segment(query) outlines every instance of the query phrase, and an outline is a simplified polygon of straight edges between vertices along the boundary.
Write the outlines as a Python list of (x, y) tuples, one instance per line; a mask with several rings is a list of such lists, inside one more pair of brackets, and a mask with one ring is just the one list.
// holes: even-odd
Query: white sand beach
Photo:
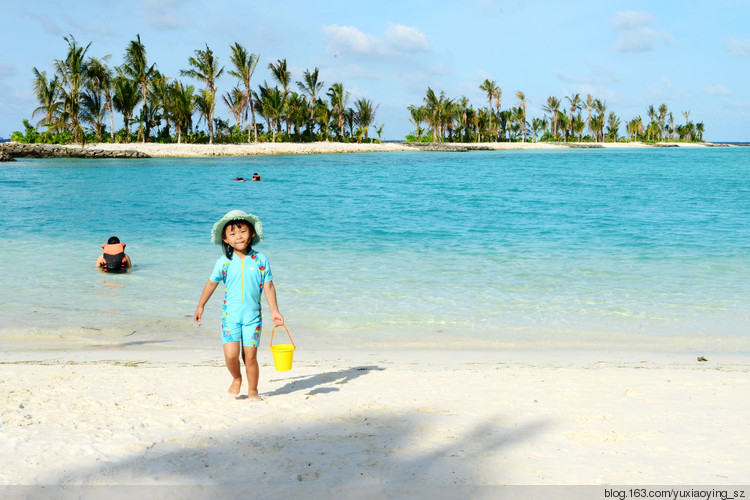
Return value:
[[(365, 144), (330, 142), (315, 142), (313, 143), (262, 143), (205, 145), (199, 144), (113, 143), (94, 143), (86, 144), (85, 148), (108, 151), (139, 151), (154, 157), (195, 157), (306, 154), (357, 153), (370, 152), (419, 151), (424, 148), (407, 143), (395, 142), (388, 142), (380, 144)], [(639, 142), (619, 143), (568, 143), (528, 142), (524, 143), (492, 142), (490, 143), (441, 143), (440, 146), (450, 148), (478, 148), (486, 150), (551, 149), (565, 149), (579, 147), (594, 148), (598, 147), (609, 148), (650, 148), (654, 145)], [(671, 147), (707, 147), (705, 143), (667, 143)]]
[(494, 485), (735, 485), (749, 482), (750, 360), (741, 354), (707, 354), (708, 362), (698, 362), (694, 354), (574, 351), (425, 351), (381, 350), (311, 351), (299, 345), (291, 372), (275, 372), (267, 346), (258, 353), (261, 365), (260, 392), (265, 401), (257, 403), (224, 394), (230, 381), (218, 346), (214, 349), (148, 350), (136, 346), (114, 345), (109, 349), (61, 351), (5, 351), (0, 370), (0, 460), (0, 485), (193, 485), (233, 487), (279, 497), (302, 484), (374, 494), (396, 487), (407, 493), (437, 487), (450, 498), (463, 487)]

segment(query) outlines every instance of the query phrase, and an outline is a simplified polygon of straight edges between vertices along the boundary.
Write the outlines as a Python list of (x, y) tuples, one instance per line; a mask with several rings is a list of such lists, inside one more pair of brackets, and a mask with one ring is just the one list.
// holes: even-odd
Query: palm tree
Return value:
[(329, 108), (326, 102), (321, 99), (318, 99), (314, 108), (314, 115), (320, 129), (321, 135), (328, 143), (329, 137), (329, 130), (332, 125), (332, 118), (333, 110)]
[(195, 107), (198, 114), (198, 125), (201, 121), (205, 121), (207, 125), (211, 125), (209, 128), (210, 133), (209, 138), (209, 144), (211, 144), (213, 130), (211, 117), (215, 106), (215, 94), (211, 94), (209, 90), (204, 89), (195, 95)]
[(105, 104), (103, 97), (100, 93), (90, 90), (82, 93), (81, 98), (81, 120), (91, 124), (97, 137), (97, 142), (101, 142), (101, 138), (105, 130), (104, 121), (107, 110)]
[[(230, 60), (234, 67), (234, 70), (230, 70), (229, 74), (241, 80), (244, 85), (245, 93), (245, 102), (251, 112), (254, 135), (254, 142), (257, 142), (257, 125), (255, 115), (255, 108), (253, 100), (253, 93), (251, 89), (251, 79), (259, 61), (259, 55), (250, 53), (238, 42), (231, 46), (232, 53)], [(250, 142), (250, 131), (248, 128), (248, 142)]]
[(686, 110), (688, 111), (683, 111), (682, 113), (685, 118), (686, 122), (686, 129), (687, 133), (685, 134), (686, 136), (688, 141), (691, 141), (692, 139), (691, 135), (692, 129), (691, 130), (692, 125), (690, 121), (689, 120), (690, 110)]
[(187, 70), (181, 70), (181, 75), (196, 79), (203, 82), (206, 86), (206, 93), (203, 97), (203, 103), (209, 107), (206, 110), (208, 114), (206, 117), (209, 133), (209, 144), (213, 144), (214, 129), (213, 124), (216, 91), (215, 84), (216, 79), (220, 77), (224, 70), (224, 67), (219, 68), (219, 62), (206, 43), (206, 51), (199, 49), (195, 51), (195, 57), (190, 57), (188, 62), (191, 68)]
[(651, 140), (656, 129), (658, 129), (658, 126), (656, 126), (657, 120), (657, 113), (653, 105), (650, 105), (647, 110), (647, 114), (649, 119), (649, 124), (647, 130), (648, 139)]
[(526, 136), (526, 98), (524, 92), (520, 91), (516, 91), (516, 96), (519, 100), (520, 119), (520, 123), (522, 142), (525, 142)]
[(166, 122), (165, 127), (160, 134), (170, 137), (170, 130), (172, 118), (170, 106), (170, 86), (168, 82), (169, 78), (165, 77), (156, 71), (153, 79), (151, 80), (149, 92), (149, 110), (152, 116), (158, 117), (157, 125), (163, 118)]
[(270, 88), (266, 86), (260, 88), (261, 92), (260, 97), (262, 113), (267, 119), (269, 124), (269, 128), (272, 132), (272, 142), (275, 142), (275, 136), (277, 131), (280, 127), (280, 122), (283, 116), (284, 109), (285, 105), (284, 101), (283, 92), (277, 87)]
[(47, 79), (46, 72), (40, 72), (35, 66), (32, 71), (35, 77), (33, 81), (33, 93), (41, 105), (33, 111), (32, 117), (40, 113), (44, 113), (44, 118), (39, 121), (38, 124), (44, 124), (50, 131), (55, 125), (56, 118), (60, 111), (63, 102), (58, 100), (62, 94), (60, 85), (56, 76), (50, 80)]
[(558, 113), (558, 127), (563, 133), (563, 139), (567, 141), (567, 136), (570, 123), (571, 120), (563, 110)]
[[(282, 99), (282, 106), (280, 120), (284, 118), (285, 109), (289, 92), (289, 87), (291, 83), (291, 73), (287, 68), (287, 63), (286, 58), (282, 60), (277, 60), (277, 64), (269, 63), (268, 68), (271, 70), (273, 78), (277, 83), (281, 85), (283, 90)], [(289, 134), (290, 124), (288, 120), (286, 122), (286, 133)]]
[(174, 121), (178, 136), (178, 144), (181, 143), (182, 135), (184, 131), (188, 131), (192, 125), (192, 116), (194, 111), (195, 103), (194, 87), (189, 85), (185, 85), (176, 80), (169, 88), (170, 103), (169, 112)]
[[(497, 96), (499, 104), (499, 88), (495, 80), (491, 81), (489, 79), (485, 79), (485, 81), (481, 84), (479, 88), (487, 94), (488, 101), (490, 113), (492, 109), (493, 103), (493, 99)], [(490, 120), (489, 127), (492, 128), (492, 124), (491, 113), (490, 115)]]
[(141, 98), (137, 84), (122, 74), (119, 74), (114, 80), (113, 108), (123, 115), (124, 126), (128, 136), (128, 141), (131, 133), (130, 124), (134, 111), (135, 107), (139, 103)]
[(353, 136), (354, 130), (354, 126), (356, 115), (355, 111), (351, 108), (347, 108), (344, 116), (345, 120), (345, 124), (349, 131), (349, 137)]
[(619, 128), (621, 124), (621, 121), (612, 110), (608, 115), (607, 128), (607, 136), (612, 139), (613, 142), (617, 142), (619, 132)]
[(579, 143), (582, 139), (582, 133), (586, 126), (586, 122), (583, 119), (581, 113), (576, 114), (571, 122), (571, 128), (574, 133), (577, 134)]
[(114, 109), (113, 105), (114, 85), (114, 78), (113, 71), (104, 62), (110, 57), (106, 55), (103, 59), (90, 58), (88, 62), (88, 73), (89, 85), (93, 91), (103, 96), (105, 110), (109, 112), (110, 118), (110, 142), (114, 143)]
[(356, 123), (362, 128), (365, 140), (368, 140), (368, 129), (374, 120), (378, 106), (373, 107), (373, 102), (364, 98), (360, 98), (355, 101)]
[(319, 80), (319, 69), (316, 67), (313, 72), (306, 70), (303, 74), (303, 81), (297, 81), (298, 86), (302, 92), (310, 97), (310, 121), (314, 120), (313, 119), (315, 102), (317, 97), (324, 86), (324, 82)]
[(594, 140), (597, 142), (601, 142), (599, 136), (600, 132), (604, 126), (604, 114), (598, 114), (593, 116), (592, 116), (590, 124), (592, 131), (594, 134)]
[(344, 138), (344, 117), (350, 96), (349, 91), (345, 92), (342, 83), (333, 83), (329, 89), (327, 94), (331, 103), (332, 113), (336, 116), (341, 140)]
[(532, 118), (531, 126), (533, 135), (533, 141), (536, 142), (539, 135), (546, 128), (547, 124), (546, 120), (543, 118)]
[(595, 98), (594, 107), (596, 111), (599, 115), (600, 119), (597, 123), (598, 128), (597, 128), (599, 140), (603, 143), (606, 111), (607, 107), (605, 102)]
[(235, 86), (232, 90), (222, 95), (224, 102), (236, 120), (238, 128), (242, 129), (242, 115), (246, 105), (246, 100), (245, 102), (246, 95), (244, 91), (237, 86)]
[(114, 109), (123, 114), (123, 118), (129, 141), (131, 132), (130, 128), (130, 124), (134, 111), (135, 107), (141, 99), (141, 95), (137, 83), (121, 74), (114, 79), (114, 88), (113, 103)]
[(409, 121), (416, 127), (416, 131), (415, 129), (417, 139), (421, 138), (422, 129), (421, 124), (426, 119), (425, 112), (425, 108), (420, 106), (410, 105), (408, 108), (410, 115)]
[(459, 127), (460, 142), (466, 142), (468, 130), (468, 114), (470, 106), (469, 99), (463, 96), (455, 102), (455, 114)]
[(592, 113), (594, 110), (594, 99), (591, 94), (587, 94), (587, 98), (586, 102), (585, 107), (588, 113), (586, 122), (586, 126), (593, 135), (593, 131), (591, 125), (591, 121)]
[[(121, 72), (134, 80), (140, 88), (141, 94), (141, 99), (144, 109), (143, 115), (148, 116), (149, 90), (149, 84), (156, 73), (156, 64), (148, 65), (145, 47), (138, 34), (136, 40), (131, 40), (126, 50)], [(142, 134), (142, 141), (145, 142), (149, 139), (150, 133), (150, 123), (148, 119), (146, 122), (141, 124), (141, 129), (139, 133)]]
[(666, 121), (668, 110), (667, 104), (661, 104), (658, 109), (658, 117), (660, 133), (660, 140), (664, 141), (664, 134), (666, 127)]
[[(570, 104), (570, 118), (574, 117), (577, 111), (581, 110), (583, 107), (581, 99), (580, 94), (576, 93), (572, 97), (566, 96), (566, 98)], [(571, 125), (573, 124), (574, 120), (571, 120)]]
[(701, 142), (703, 141), (703, 135), (705, 128), (704, 124), (703, 122), (699, 122), (695, 125), (696, 135), (696, 139)]
[(69, 127), (73, 132), (74, 142), (78, 137), (82, 142), (85, 138), (80, 119), (80, 108), (81, 94), (87, 78), (85, 55), (91, 43), (84, 47), (79, 46), (74, 37), (63, 37), (68, 44), (68, 53), (65, 60), (56, 60), (55, 65), (64, 97), (63, 113), (59, 116), (63, 119), (62, 128)]
[(433, 139), (436, 143), (439, 139), (442, 142), (444, 138), (444, 131), (447, 126), (448, 111), (452, 104), (452, 100), (446, 98), (444, 90), (437, 96), (433, 90), (428, 87), (426, 95), (424, 99), (426, 111), (426, 119), (432, 129)]
[(542, 107), (542, 110), (546, 112), (551, 114), (551, 123), (553, 139), (557, 137), (557, 127), (559, 115), (560, 101), (559, 99), (553, 96), (549, 96), (546, 102), (546, 105)]
[(634, 119), (629, 122), (627, 126), (628, 132), (628, 139), (637, 139), (639, 135), (643, 133), (644, 129), (642, 120), (640, 116), (636, 116)]
[[(287, 102), (287, 112), (288, 118), (294, 128), (294, 140), (299, 142), (301, 139), (300, 129), (307, 119), (307, 108), (308, 106), (305, 97), (292, 91)], [(312, 133), (313, 122), (309, 121), (309, 132)]]

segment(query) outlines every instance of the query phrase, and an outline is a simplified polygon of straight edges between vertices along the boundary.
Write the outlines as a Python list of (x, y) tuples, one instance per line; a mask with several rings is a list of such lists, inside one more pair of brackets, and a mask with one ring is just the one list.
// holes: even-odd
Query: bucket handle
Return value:
[[(285, 329), (287, 334), (289, 337), (290, 341), (295, 349), (296, 349), (296, 347), (292, 339), (288, 329), (283, 323), (281, 326)], [(274, 345), (273, 344), (273, 337), (275, 329), (278, 325), (275, 325), (272, 330), (270, 346)]]

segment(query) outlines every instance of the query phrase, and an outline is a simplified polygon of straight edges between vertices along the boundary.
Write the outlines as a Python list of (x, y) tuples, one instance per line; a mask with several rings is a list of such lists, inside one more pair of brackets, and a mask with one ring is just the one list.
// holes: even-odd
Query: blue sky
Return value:
[[(190, 0), (80, 0), (68, 2), (37, 0), (29, 2), (4, 2), (0, 19), (2, 54), (0, 58), (0, 137), (8, 137), (37, 106), (31, 91), (32, 67), (52, 73), (54, 60), (64, 58), (67, 46), (62, 37), (72, 33), (81, 44), (92, 42), (88, 54), (99, 57), (112, 54), (111, 64), (121, 64), (126, 44), (140, 34), (150, 60), (166, 76), (177, 77), (195, 51), (209, 45), (224, 66), (229, 63), (229, 46), (236, 41), (261, 56), (254, 83), (271, 82), (267, 64), (286, 57), (294, 81), (302, 79), (303, 70), (318, 67), (325, 86), (341, 81), (354, 98), (365, 97), (379, 105), (375, 121), (388, 139), (401, 139), (413, 128), (408, 121), (407, 105), (421, 103), (428, 86), (451, 97), (467, 96), (477, 108), (487, 102), (478, 85), (488, 77), (502, 87), (502, 109), (517, 104), (516, 90), (526, 94), (530, 116), (540, 116), (547, 97), (591, 94), (603, 101), (625, 121), (639, 114), (645, 119), (647, 106), (666, 103), (678, 124), (684, 122), (683, 111), (689, 110), (691, 122), (705, 122), (705, 140), (750, 142), (750, 3), (744, 0), (686, 1), (548, 1), (504, 0), (351, 2)], [(219, 92), (227, 92), (234, 84), (233, 77), (225, 76), (219, 82)], [(222, 103), (217, 103), (217, 116), (229, 119), (231, 115)]]

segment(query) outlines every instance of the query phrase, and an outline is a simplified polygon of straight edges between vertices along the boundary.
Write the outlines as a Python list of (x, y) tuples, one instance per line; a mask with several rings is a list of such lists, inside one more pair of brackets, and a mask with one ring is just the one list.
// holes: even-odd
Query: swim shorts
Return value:
[(222, 324), (221, 328), (222, 334), (222, 343), (225, 344), (231, 342), (240, 342), (244, 346), (258, 348), (260, 339), (262, 322), (259, 316), (256, 321), (247, 324), (237, 323), (229, 320), (225, 315), (222, 315)]

